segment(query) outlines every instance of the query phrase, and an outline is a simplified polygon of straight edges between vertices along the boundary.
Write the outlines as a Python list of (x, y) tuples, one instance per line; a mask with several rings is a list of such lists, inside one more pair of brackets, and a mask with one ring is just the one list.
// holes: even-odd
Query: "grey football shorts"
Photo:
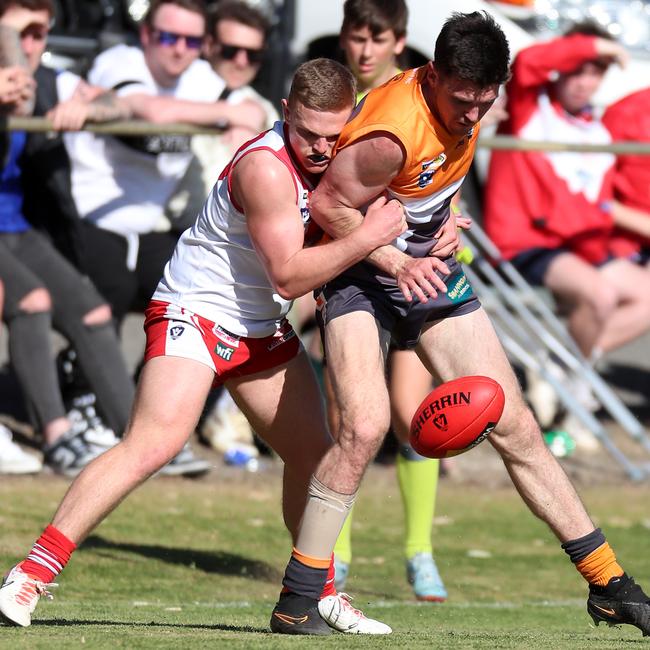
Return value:
[(423, 304), (416, 298), (409, 304), (395, 284), (383, 284), (375, 278), (354, 276), (344, 274), (334, 279), (315, 292), (317, 303), (317, 319), (322, 335), (324, 327), (337, 317), (357, 311), (364, 311), (373, 315), (384, 335), (389, 334), (392, 345), (398, 349), (411, 349), (417, 345), (424, 325), (429, 322), (463, 315), (474, 311), (480, 307), (480, 303), (471, 286), (460, 263), (453, 258), (445, 261), (450, 269), (450, 274), (444, 278), (448, 290)]

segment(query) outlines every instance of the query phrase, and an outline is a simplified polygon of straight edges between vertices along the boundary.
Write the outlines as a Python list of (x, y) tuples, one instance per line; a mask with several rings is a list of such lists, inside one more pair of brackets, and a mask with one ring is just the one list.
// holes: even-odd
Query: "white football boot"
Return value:
[(351, 598), (348, 594), (338, 593), (321, 599), (318, 604), (319, 614), (332, 628), (340, 632), (350, 634), (367, 634), (378, 635), (389, 634), (393, 631), (388, 625), (366, 617), (361, 611), (353, 607), (350, 602)]
[(50, 599), (54, 597), (47, 591), (47, 587), (56, 587), (56, 583), (46, 584), (32, 578), (21, 570), (20, 566), (15, 566), (4, 578), (0, 590), (0, 617), (10, 624), (26, 627), (31, 624), (31, 615), (35, 609), (41, 595)]

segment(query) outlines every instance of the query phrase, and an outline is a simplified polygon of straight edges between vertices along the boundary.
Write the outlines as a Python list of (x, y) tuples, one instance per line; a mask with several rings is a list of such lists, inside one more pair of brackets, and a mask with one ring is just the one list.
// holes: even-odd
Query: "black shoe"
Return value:
[(318, 610), (318, 600), (289, 592), (282, 593), (271, 615), (270, 626), (272, 632), (282, 634), (313, 635), (328, 635), (332, 633), (332, 629), (321, 617)]
[(650, 599), (634, 581), (632, 577), (624, 575), (610, 579), (606, 587), (590, 585), (587, 610), (597, 626), (602, 621), (611, 626), (622, 624), (632, 624), (642, 631), (643, 636), (650, 636)]

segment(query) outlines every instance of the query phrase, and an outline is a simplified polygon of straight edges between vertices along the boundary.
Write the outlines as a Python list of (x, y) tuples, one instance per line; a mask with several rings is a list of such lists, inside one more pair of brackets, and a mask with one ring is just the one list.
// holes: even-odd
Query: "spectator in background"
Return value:
[[(410, 422), (415, 410), (432, 387), (431, 376), (414, 351), (393, 347), (390, 354), (389, 371), (389, 384), (392, 429), (399, 442), (396, 464), (398, 481), (404, 507), (405, 523), (404, 549), (408, 581), (412, 584), (416, 598), (423, 601), (440, 602), (446, 599), (447, 593), (432, 555), (431, 529), (434, 513), (440, 461), (422, 457), (413, 450), (408, 441)], [(405, 48), (408, 11), (405, 0), (345, 0), (340, 42), (347, 64), (357, 81), (358, 101), (374, 88), (380, 86), (400, 72), (396, 61)], [(335, 547), (336, 588), (343, 591), (352, 559), (351, 531), (353, 514), (349, 513)], [(334, 396), (330, 386), (328, 398), (328, 409), (337, 411)], [(333, 436), (338, 427), (332, 423)], [(338, 419), (337, 412), (332, 419), (334, 424)]]
[[(584, 354), (594, 362), (603, 354), (634, 339), (650, 328), (650, 274), (626, 259), (612, 259), (609, 253), (611, 233), (617, 217), (611, 186), (614, 156), (606, 153), (495, 151), (492, 156), (485, 197), (485, 223), (488, 234), (531, 284), (544, 285), (569, 309), (569, 329)], [(625, 64), (627, 57), (626, 51), (597, 26), (588, 23), (575, 26), (563, 37), (523, 49), (513, 62), (512, 77), (507, 87), (509, 117), (497, 132), (534, 140), (607, 144), (612, 140), (607, 130), (595, 116), (590, 102), (611, 63)]]
[[(101, 293), (109, 301), (118, 324), (129, 311), (142, 311), (151, 296), (177, 241), (178, 231), (165, 215), (165, 207), (175, 187), (186, 171), (192, 158), (189, 137), (174, 135), (107, 137), (82, 132), (66, 134), (65, 141), (71, 164), (72, 197), (82, 220), (80, 234), (82, 264)], [(256, 104), (244, 102), (236, 107), (217, 99), (224, 85), (206, 62), (198, 59), (204, 43), (206, 13), (202, 0), (153, 0), (140, 28), (141, 48), (117, 44), (96, 57), (88, 76), (91, 84), (114, 91), (129, 108), (134, 117), (157, 123), (185, 122), (200, 125), (211, 125), (226, 121), (234, 126), (256, 123), (260, 129), (264, 122), (263, 110)], [(209, 470), (209, 464), (193, 455), (188, 446), (163, 472), (169, 474), (198, 474)]]
[[(116, 442), (114, 435), (102, 436), (87, 427), (87, 422), (72, 422), (66, 415), (57, 378), (50, 340), (51, 323), (75, 346), (83, 369), (114, 424), (125, 426), (134, 392), (112, 324), (110, 309), (90, 284), (60, 255), (48, 239), (33, 228), (23, 214), (24, 193), (39, 193), (41, 186), (22, 188), (21, 154), (25, 147), (26, 133), (15, 131), (10, 133), (8, 149), (0, 179), (0, 273), (6, 292), (3, 319), (8, 325), (10, 358), (37, 427), (43, 433), (45, 461), (53, 470), (68, 476), (74, 476), (93, 458)], [(1, 64), (19, 64), (32, 74), (38, 66), (54, 11), (51, 0), (0, 0)], [(53, 119), (63, 124), (73, 125), (79, 123), (79, 112), (69, 105), (54, 112)], [(23, 92), (18, 100), (11, 101), (5, 108), (17, 114), (26, 114), (30, 111), (21, 102), (33, 106), (33, 93)], [(104, 110), (90, 106), (85, 110), (83, 119), (102, 119)], [(85, 87), (77, 77), (73, 79), (75, 87)]]
[[(615, 166), (614, 177), (614, 198), (617, 203), (616, 209), (618, 216), (616, 223), (618, 227), (612, 236), (611, 246), (613, 253), (618, 256), (628, 256), (646, 266), (650, 260), (650, 155), (619, 155)], [(603, 122), (615, 141), (638, 141), (650, 144), (650, 86), (623, 98), (607, 109), (603, 117)]]
[[(250, 85), (256, 77), (263, 61), (270, 29), (269, 22), (264, 14), (243, 1), (227, 0), (219, 3), (210, 18), (205, 47), (206, 58), (221, 81), (219, 99), (234, 107), (244, 102), (256, 103), (264, 114), (261, 130), (270, 129), (280, 116), (271, 103), (263, 97)], [(225, 120), (219, 124), (225, 129), (220, 136), (195, 136), (192, 140), (192, 150), (196, 157), (171, 200), (168, 207), (174, 222), (191, 226), (222, 169), (239, 147), (260, 132), (259, 116), (254, 115), (247, 123), (245, 119), (236, 124)]]

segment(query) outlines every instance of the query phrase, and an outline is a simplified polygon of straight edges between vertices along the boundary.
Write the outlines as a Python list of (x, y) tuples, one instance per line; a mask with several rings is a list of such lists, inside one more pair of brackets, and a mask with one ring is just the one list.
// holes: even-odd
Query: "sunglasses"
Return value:
[(255, 49), (221, 43), (220, 46), (220, 56), (226, 60), (232, 60), (237, 56), (238, 52), (243, 51), (246, 53), (248, 60), (250, 64), (258, 64), (263, 61), (265, 53), (263, 49)]
[(151, 30), (154, 34), (158, 44), (165, 46), (175, 46), (179, 40), (184, 39), (187, 49), (200, 50), (205, 39), (201, 36), (192, 36), (184, 35), (168, 31), (156, 29)]

